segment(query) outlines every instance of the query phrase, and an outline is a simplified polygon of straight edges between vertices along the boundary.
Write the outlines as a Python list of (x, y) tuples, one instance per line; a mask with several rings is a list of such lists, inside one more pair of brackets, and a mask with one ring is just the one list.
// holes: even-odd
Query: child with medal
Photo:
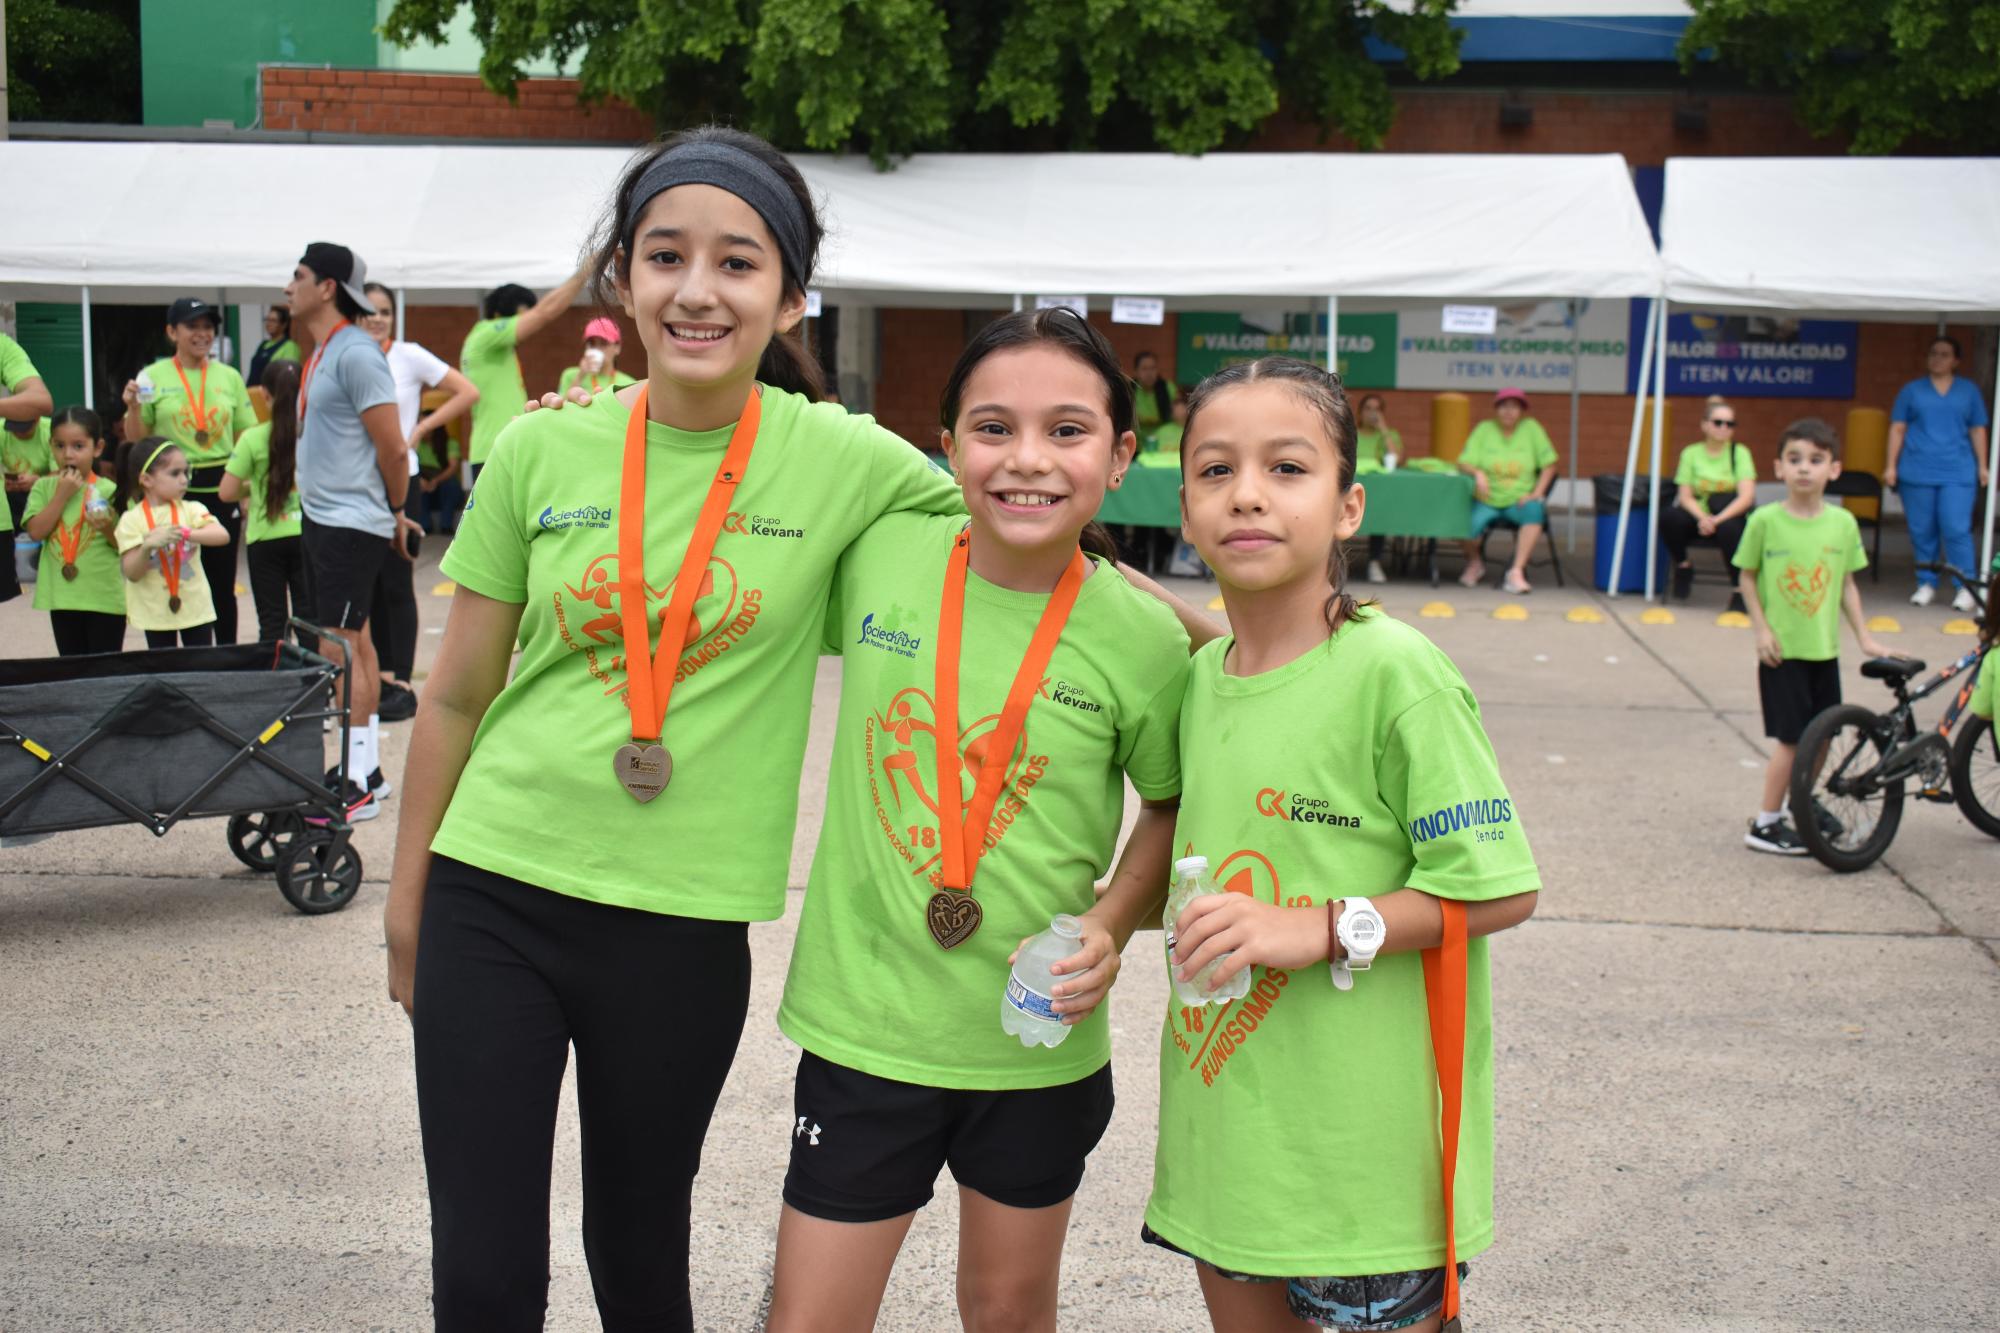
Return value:
[(110, 502), (116, 486), (108, 479), (98, 477), (94, 467), (105, 446), (102, 420), (88, 408), (72, 405), (53, 417), (51, 437), (56, 473), (37, 480), (24, 507), (24, 531), (42, 543), (34, 606), (48, 612), (59, 656), (120, 651), (126, 628), (126, 599), (114, 535), (117, 515)]
[[(844, 555), (827, 621), (826, 648), (843, 653), (841, 696), (826, 811), (780, 1014), (780, 1027), (802, 1046), (769, 1330), (870, 1328), (903, 1238), (947, 1166), (961, 1198), (957, 1300), (964, 1326), (1054, 1329), (1061, 1258), (1073, 1196), (1112, 1111), (1109, 1021), (1103, 1006), (1127, 938), (1164, 898), (1180, 775), (1175, 745), (1189, 640), (1168, 608), (1118, 575), (1093, 518), (1133, 461), (1133, 393), (1108, 342), (1070, 309), (1004, 315), (981, 331), (962, 354), (942, 395), (942, 443), (961, 482), (970, 520), (905, 513), (882, 518)], [(1029, 1046), (1002, 1030), (999, 1009), (1013, 951), (1063, 913), (1081, 921), (1078, 952), (1056, 965), (1055, 1008), (1071, 1031), (1057, 1047)], [(1128, 777), (1143, 802), (1136, 829), (1101, 899), (1093, 888), (1114, 865)]]
[(746, 1017), (750, 979), (747, 923), (782, 915), (821, 629), (837, 560), (885, 512), (956, 510), (958, 492), (909, 444), (866, 419), (817, 402), (821, 374), (797, 337), (822, 231), (797, 168), (757, 137), (713, 127), (673, 135), (636, 157), (621, 179), (589, 260), (600, 290), (636, 328), (648, 361), (642, 382), (579, 407), (516, 418), (496, 439), (442, 569), (458, 587), (411, 741), (386, 924), (390, 997), (410, 1010), (432, 1220), (434, 1311), (439, 1329), (540, 1328), (547, 1299), (550, 1177), (558, 1096), (570, 1046), (577, 1051), (587, 1258), (605, 1326), (693, 1329), (687, 1269), (691, 1191), (704, 1137)]
[(202, 503), (187, 496), (190, 468), (184, 451), (171, 440), (156, 436), (124, 443), (119, 451), (113, 510), (120, 514), (112, 534), (123, 572), (127, 621), (144, 633), (148, 649), (214, 645), (216, 612), (198, 550), (225, 545), (229, 534)]

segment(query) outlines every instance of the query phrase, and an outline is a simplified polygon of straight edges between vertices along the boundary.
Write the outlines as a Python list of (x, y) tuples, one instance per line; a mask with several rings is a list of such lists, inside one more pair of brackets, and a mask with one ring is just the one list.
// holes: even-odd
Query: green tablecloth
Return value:
[[(1473, 478), (1459, 472), (1446, 475), (1403, 471), (1365, 475), (1361, 480), (1366, 494), (1366, 508), (1359, 534), (1454, 539), (1470, 539), (1470, 512), (1473, 490)], [(1140, 466), (1129, 469), (1121, 489), (1108, 493), (1099, 516), (1104, 523), (1180, 527), (1178, 468)]]

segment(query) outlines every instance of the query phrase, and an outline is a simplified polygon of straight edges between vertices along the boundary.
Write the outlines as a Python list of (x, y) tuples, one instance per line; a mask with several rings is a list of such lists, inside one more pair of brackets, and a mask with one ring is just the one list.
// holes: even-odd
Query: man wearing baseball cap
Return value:
[(348, 808), (350, 820), (371, 819), (378, 813), (373, 789), (381, 787), (379, 760), (379, 667), (368, 625), (377, 574), (396, 546), (397, 524), (409, 479), (393, 377), (381, 347), (358, 323), (372, 307), (365, 289), (365, 264), (349, 248), (316, 241), (307, 247), (285, 291), (296, 329), (315, 345), (300, 376), (297, 478), (304, 514), (302, 526), (308, 587), (317, 618), (345, 641), (351, 663)]
[(237, 435), (258, 422), (241, 374), (213, 356), (222, 321), (218, 309), (198, 297), (183, 297), (172, 302), (166, 315), (166, 334), (175, 352), (151, 364), (125, 385), (125, 439), (135, 441), (155, 434), (169, 439), (182, 450), (192, 471), (187, 493), (214, 514), (228, 535), (228, 543), (199, 548), (203, 572), (214, 595), (216, 644), (235, 644), (238, 627), (236, 573), (241, 543), (241, 513), (238, 505), (221, 501), (217, 492)]
[(1504, 591), (1524, 595), (1532, 591), (1525, 574), (1528, 561), (1547, 523), (1544, 501), (1557, 474), (1558, 456), (1544, 428), (1528, 414), (1528, 395), (1518, 387), (1506, 387), (1494, 394), (1494, 419), (1480, 422), (1468, 437), (1457, 465), (1474, 478), (1475, 496), (1471, 514), (1473, 539), (1465, 543), (1466, 566), (1459, 582), (1469, 587), (1478, 586), (1486, 573), (1479, 554), (1480, 538), (1496, 522), (1517, 529), (1518, 535), (1511, 565), (1501, 580)]

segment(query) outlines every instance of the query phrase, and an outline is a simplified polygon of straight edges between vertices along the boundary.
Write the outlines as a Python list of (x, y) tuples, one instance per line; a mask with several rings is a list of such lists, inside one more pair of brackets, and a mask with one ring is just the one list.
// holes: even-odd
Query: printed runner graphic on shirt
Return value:
[(1789, 605), (1806, 618), (1815, 615), (1824, 601), (1833, 580), (1826, 563), (1821, 558), (1808, 569), (1792, 561), (1788, 561), (1780, 578), (1780, 591)]
[[(1251, 1041), (1276, 1004), (1283, 998), (1291, 978), (1287, 972), (1261, 967), (1253, 970), (1251, 987), (1243, 999), (1201, 1006), (1175, 1006), (1170, 1015), (1175, 1044), (1188, 1062), (1188, 1069), (1198, 1072), (1205, 1086), (1213, 1086), (1233, 1056)], [(1245, 848), (1226, 857), (1215, 871), (1215, 883), (1226, 892), (1239, 893), (1275, 905), (1284, 904), (1276, 868), (1264, 854)], [(1290, 905), (1310, 904), (1310, 898), (1297, 898)], [(1195, 854), (1190, 846), (1182, 855)]]
[[(593, 558), (574, 582), (565, 581), (553, 596), (555, 619), (564, 645), (579, 655), (589, 674), (601, 684), (605, 697), (622, 697), (627, 685), (622, 621), (617, 596), (618, 558), (614, 551)], [(752, 630), (763, 611), (763, 590), (743, 587), (733, 564), (714, 555), (706, 567), (675, 678), (678, 685), (691, 677), (739, 644)], [(646, 583), (647, 620), (654, 625), (669, 609), (674, 585), (672, 580), (661, 587)]]

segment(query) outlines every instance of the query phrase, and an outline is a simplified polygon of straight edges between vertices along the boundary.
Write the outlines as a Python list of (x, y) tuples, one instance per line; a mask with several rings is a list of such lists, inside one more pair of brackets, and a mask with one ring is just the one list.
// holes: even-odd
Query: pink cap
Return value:
[(1495, 407), (1506, 401), (1512, 400), (1520, 402), (1525, 408), (1529, 402), (1528, 396), (1522, 388), (1512, 386), (1503, 388), (1496, 392), (1493, 401)]
[(585, 326), (584, 335), (586, 340), (594, 338), (622, 345), (622, 333), (617, 322), (607, 317), (600, 317), (592, 320)]

